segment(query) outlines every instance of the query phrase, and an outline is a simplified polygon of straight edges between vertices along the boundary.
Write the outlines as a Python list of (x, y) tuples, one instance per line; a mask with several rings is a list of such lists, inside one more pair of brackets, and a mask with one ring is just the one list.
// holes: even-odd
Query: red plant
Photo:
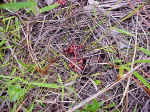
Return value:
[[(71, 59), (74, 63), (78, 65), (81, 70), (83, 70), (85, 65), (85, 61), (86, 61), (84, 58), (79, 55), (79, 49), (83, 49), (83, 46), (81, 45), (75, 45), (73, 41), (71, 44), (71, 46), (70, 44), (66, 50), (65, 49), (65, 54), (68, 55), (73, 56), (73, 59)], [(69, 65), (70, 69), (71, 68), (76, 72), (77, 72), (77, 68), (75, 67), (76, 66), (71, 63)]]
[(63, 5), (68, 1), (64, 0), (57, 0), (56, 2), (61, 5)]

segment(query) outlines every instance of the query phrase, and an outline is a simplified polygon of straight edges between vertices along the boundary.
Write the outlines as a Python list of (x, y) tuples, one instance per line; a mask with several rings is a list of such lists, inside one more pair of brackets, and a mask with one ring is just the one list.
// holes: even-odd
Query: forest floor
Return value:
[(25, 5), (14, 3), (13, 5), (9, 4), (6, 4), (8, 0), (4, 0), (6, 5), (0, 5), (0, 87), (0, 111), (3, 112), (150, 112), (150, 2), (147, 0), (68, 0), (28, 0), (28, 2), (21, 2)]

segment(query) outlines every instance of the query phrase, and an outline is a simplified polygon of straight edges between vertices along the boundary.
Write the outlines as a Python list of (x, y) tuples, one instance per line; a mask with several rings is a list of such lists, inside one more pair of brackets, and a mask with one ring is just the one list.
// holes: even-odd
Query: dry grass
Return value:
[[(123, 0), (97, 0), (99, 4), (89, 4), (87, 0), (68, 0), (65, 4), (46, 12), (40, 14), (36, 16), (32, 13), (22, 9), (18, 11), (1, 10), (0, 23), (0, 110), (3, 112), (52, 112), (70, 112), (75, 111), (84, 112), (85, 105), (92, 103), (93, 98), (94, 99), (99, 102), (105, 102), (98, 108), (97, 112), (149, 112), (150, 90), (150, 67), (149, 63), (150, 29), (150, 11), (149, 13), (150, 4), (148, 1), (144, 1), (137, 0), (133, 1)], [(38, 2), (38, 7), (43, 7), (47, 5), (44, 1)], [(87, 110), (90, 112), (95, 112), (95, 110)], [(145, 48), (141, 51), (139, 47)], [(83, 46), (79, 48), (76, 46)]]

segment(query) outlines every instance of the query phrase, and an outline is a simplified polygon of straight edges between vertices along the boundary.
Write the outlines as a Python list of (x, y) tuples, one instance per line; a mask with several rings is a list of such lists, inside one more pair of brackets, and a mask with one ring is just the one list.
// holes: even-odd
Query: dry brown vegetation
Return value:
[[(0, 91), (0, 108), (1, 112), (75, 112), (73, 111), (82, 112), (150, 112), (150, 57), (150, 2), (147, 0), (96, 0), (95, 2), (92, 0), (66, 0), (66, 2), (51, 10), (41, 13), (34, 13), (25, 9), (21, 9), (17, 11), (0, 9)], [(43, 0), (36, 0), (39, 8), (45, 7), (48, 4)], [(95, 108), (97, 110), (86, 108), (86, 106)], [(98, 107), (94, 106), (98, 104)]]

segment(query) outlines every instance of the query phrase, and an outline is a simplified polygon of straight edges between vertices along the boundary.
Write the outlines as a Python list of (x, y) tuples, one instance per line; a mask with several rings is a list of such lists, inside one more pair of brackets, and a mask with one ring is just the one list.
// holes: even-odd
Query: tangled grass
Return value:
[(89, 0), (76, 0), (60, 1), (47, 6), (46, 1), (38, 1), (30, 0), (27, 2), (11, 3), (0, 5), (0, 77), (0, 110), (3, 112), (59, 112), (139, 112), (149, 112), (150, 92), (150, 57), (150, 41), (150, 22), (150, 3), (145, 0), (136, 0), (132, 1), (126, 0), (101, 0), (97, 1)]

